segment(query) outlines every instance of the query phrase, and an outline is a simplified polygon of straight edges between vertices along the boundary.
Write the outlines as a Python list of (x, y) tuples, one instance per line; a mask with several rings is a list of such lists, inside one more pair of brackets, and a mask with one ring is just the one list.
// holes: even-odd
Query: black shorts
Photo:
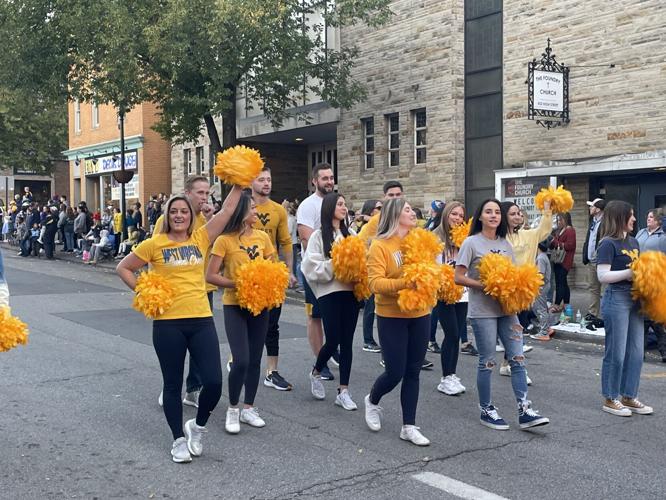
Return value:
[(305, 302), (306, 314), (314, 318), (321, 318), (321, 314), (318, 301), (309, 285), (306, 280), (304, 280), (305, 298)]

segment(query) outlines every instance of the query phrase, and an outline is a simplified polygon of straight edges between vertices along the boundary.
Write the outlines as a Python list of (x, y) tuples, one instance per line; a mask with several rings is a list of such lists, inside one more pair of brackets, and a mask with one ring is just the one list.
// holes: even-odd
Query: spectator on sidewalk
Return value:
[(58, 226), (58, 206), (51, 206), (48, 214), (43, 225), (44, 232), (43, 237), (43, 244), (47, 260), (54, 260), (55, 244), (55, 238)]
[(118, 256), (122, 233), (122, 229), (123, 219), (121, 211), (119, 208), (115, 207), (113, 210), (113, 222), (112, 224), (114, 237), (114, 256)]
[(73, 253), (75, 249), (75, 229), (74, 231), (76, 217), (74, 211), (71, 207), (67, 207), (65, 211), (65, 218), (63, 226), (64, 239), (65, 243), (63, 251), (69, 253)]
[(79, 204), (77, 208), (78, 212), (74, 222), (73, 229), (75, 235), (75, 239), (78, 250), (82, 251), (82, 247), (81, 243), (88, 231), (87, 226), (87, 216), (86, 209)]
[(99, 259), (101, 254), (105, 251), (111, 252), (112, 248), (110, 244), (109, 231), (103, 228), (100, 232), (100, 236), (99, 241), (92, 244), (90, 251), (90, 257), (87, 263), (88, 264), (96, 265)]
[(602, 291), (602, 286), (597, 276), (597, 247), (599, 243), (599, 229), (601, 225), (606, 204), (605, 200), (598, 198), (591, 201), (587, 201), (591, 221), (583, 248), (583, 253), (582, 258), (583, 264), (588, 266), (588, 274), (587, 278), (589, 291), (591, 295), (591, 302), (586, 316), (586, 320), (597, 320), (601, 317), (600, 306)]
[[(555, 278), (555, 286), (556, 290), (553, 310), (559, 312), (563, 310), (570, 302), (570, 288), (568, 284), (568, 274), (573, 266), (573, 261), (576, 248), (576, 232), (572, 225), (571, 215), (568, 213), (562, 213), (557, 215), (557, 228), (554, 232), (553, 238), (549, 247), (556, 250), (551, 256), (553, 260), (553, 270)], [(562, 261), (557, 256), (557, 250), (564, 251)], [(550, 281), (550, 274), (548, 278)]]
[(538, 251), (536, 260), (536, 264), (539, 271), (543, 276), (544, 282), (540, 289), (539, 294), (532, 306), (532, 310), (537, 317), (539, 322), (539, 329), (537, 333), (530, 335), (531, 338), (543, 341), (549, 341), (554, 332), (552, 328), (553, 324), (553, 317), (550, 312), (548, 301), (548, 293), (550, 289), (551, 271), (551, 265), (547, 254), (548, 244), (545, 240), (538, 244)]

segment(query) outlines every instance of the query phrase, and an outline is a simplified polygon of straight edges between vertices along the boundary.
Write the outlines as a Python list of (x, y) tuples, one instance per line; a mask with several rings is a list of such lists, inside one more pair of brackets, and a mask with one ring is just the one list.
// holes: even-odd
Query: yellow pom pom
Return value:
[(455, 271), (453, 266), (444, 263), (440, 268), (440, 286), (438, 294), (438, 300), (442, 301), (447, 304), (455, 304), (462, 298), (464, 291), (464, 287), (455, 284), (454, 277)]
[(635, 300), (640, 300), (644, 314), (657, 323), (666, 324), (666, 254), (655, 251), (646, 251), (632, 261), (631, 267), (633, 274), (633, 283), (632, 294)]
[(432, 308), (437, 304), (437, 296), (440, 285), (440, 266), (432, 262), (429, 263), (416, 263), (408, 264), (403, 266), (403, 276), (407, 281), (415, 286), (415, 288), (407, 288), (399, 291), (397, 303), (400, 309), (404, 312), (414, 312)]
[(263, 259), (255, 259), (244, 264), (239, 268), (235, 282), (236, 286), (236, 293), (240, 307), (247, 309), (255, 316), (259, 315), (263, 310), (277, 307), (283, 303), (286, 297), (286, 290), (289, 284), (289, 272), (284, 262), (275, 262)]
[(372, 294), (369, 288), (368, 279), (366, 275), (365, 279), (355, 284), (353, 292), (356, 299), (360, 301), (368, 299)]
[(401, 249), (403, 260), (403, 264), (406, 265), (417, 263), (434, 263), (437, 257), (443, 250), (443, 245), (437, 236), (431, 232), (421, 228), (413, 228), (403, 240), (401, 244)]
[(250, 186), (253, 180), (261, 173), (264, 163), (258, 151), (242, 145), (239, 145), (228, 149), (218, 154), (214, 170), (215, 175), (228, 184), (236, 184), (245, 187)]
[(481, 260), (478, 267), (481, 281), (484, 285), (484, 292), (499, 301), (505, 314), (514, 314), (528, 309), (536, 298), (543, 283), (543, 278), (534, 264), (527, 264), (518, 266), (514, 265), (509, 257), (498, 254), (491, 253), (485, 255)]
[(29, 332), (26, 324), (19, 319), (18, 317), (12, 316), (9, 307), (5, 306), (0, 308), (0, 352), (5, 352), (19, 345), (25, 345), (27, 344)]
[(451, 238), (454, 245), (459, 249), (462, 245), (462, 244), (469, 234), (472, 222), (472, 217), (465, 223), (463, 223), (451, 228), (450, 233)]
[(175, 290), (165, 277), (152, 270), (151, 271), (143, 272), (138, 276), (135, 288), (135, 295), (132, 306), (136, 310), (142, 313), (148, 318), (153, 319), (165, 313), (172, 306), (175, 294)]
[(538, 209), (542, 211), (544, 210), (544, 202), (550, 201), (551, 205), (551, 209), (553, 213), (563, 213), (568, 212), (574, 207), (574, 202), (572, 194), (562, 186), (558, 186), (556, 189), (551, 186), (549, 186), (540, 190), (535, 197), (535, 204)]
[(367, 258), (366, 256), (367, 248), (364, 242), (357, 236), (349, 236), (334, 243), (331, 250), (331, 256), (334, 273), (336, 279), (344, 283), (355, 283), (367, 278)]

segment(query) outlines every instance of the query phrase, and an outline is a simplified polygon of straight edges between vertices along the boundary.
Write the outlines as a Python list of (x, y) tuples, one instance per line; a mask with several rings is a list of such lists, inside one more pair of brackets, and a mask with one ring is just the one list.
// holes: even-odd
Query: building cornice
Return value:
[[(110, 155), (116, 153), (120, 153), (120, 139), (102, 142), (70, 149), (62, 152), (68, 160), (91, 158)], [(135, 150), (143, 147), (144, 143), (144, 135), (136, 135), (125, 138), (125, 151)]]

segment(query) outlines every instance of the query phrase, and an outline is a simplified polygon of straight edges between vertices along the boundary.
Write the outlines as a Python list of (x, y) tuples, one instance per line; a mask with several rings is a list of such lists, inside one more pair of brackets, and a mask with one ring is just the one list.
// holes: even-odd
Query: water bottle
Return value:
[(576, 323), (580, 324), (578, 325), (582, 324), (582, 315), (580, 309), (578, 309), (576, 315)]
[(560, 315), (559, 319), (559, 323), (563, 325), (568, 323), (568, 318), (566, 315), (564, 310), (563, 310)]
[(565, 313), (568, 319), (568, 321), (573, 321), (574, 317), (573, 310), (572, 306), (570, 304), (565, 307)]

